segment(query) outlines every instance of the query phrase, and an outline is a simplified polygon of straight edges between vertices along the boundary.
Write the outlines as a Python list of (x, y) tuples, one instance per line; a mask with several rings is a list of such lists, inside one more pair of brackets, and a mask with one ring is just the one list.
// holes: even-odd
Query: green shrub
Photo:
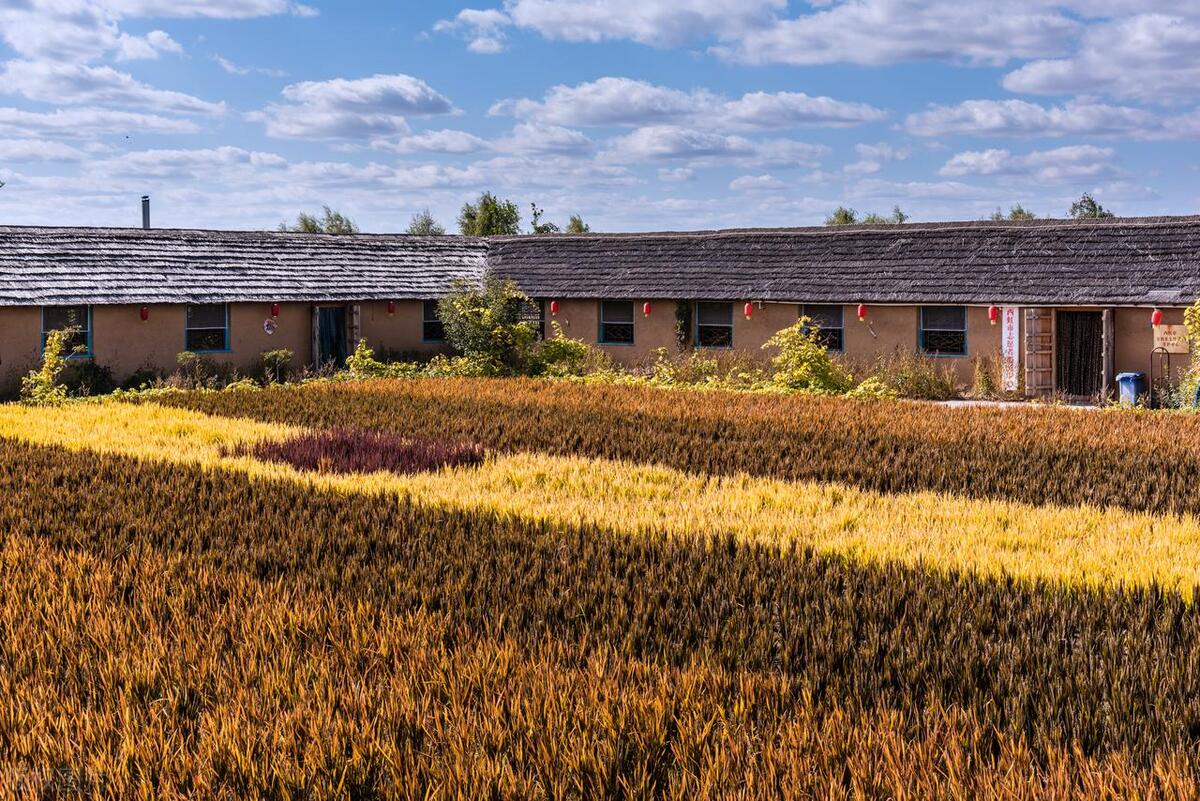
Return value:
[(456, 281), (450, 294), (438, 302), (438, 316), (443, 323), (447, 342), (462, 355), (476, 364), (483, 373), (510, 374), (527, 373), (532, 363), (538, 332), (531, 320), (532, 301), (520, 291), (514, 282), (488, 277), (481, 282)]
[(78, 331), (71, 329), (64, 329), (47, 334), (40, 368), (32, 371), (22, 378), (20, 395), (22, 402), (32, 405), (58, 405), (64, 403), (68, 396), (68, 388), (59, 381), (68, 363), (68, 346)]
[(552, 377), (584, 376), (589, 371), (589, 364), (596, 359), (595, 349), (584, 341), (566, 337), (560, 324), (556, 321), (552, 321), (553, 336), (542, 342), (537, 352), (542, 374)]
[(381, 362), (375, 359), (374, 351), (367, 345), (367, 340), (364, 338), (359, 340), (353, 353), (346, 360), (346, 371), (354, 378), (380, 377), (385, 375), (387, 371), (387, 366)]
[(135, 371), (121, 383), (120, 390), (134, 391), (147, 389), (152, 387), (161, 380), (162, 376), (155, 370), (149, 367), (142, 367)]
[(911, 350), (899, 349), (888, 355), (881, 357), (876, 363), (872, 375), (900, 397), (913, 399), (936, 400), (951, 400), (961, 397), (956, 376), (950, 366), (936, 359)]
[(111, 369), (107, 366), (98, 364), (92, 359), (70, 360), (62, 374), (61, 381), (70, 395), (78, 397), (91, 397), (108, 394), (115, 390), (118, 386)]
[(220, 387), (224, 382), (224, 372), (218, 364), (212, 359), (190, 351), (182, 351), (177, 356), (177, 371), (168, 378), (168, 383), (178, 388), (189, 389), (212, 389)]
[(767, 386), (768, 378), (761, 364), (742, 351), (712, 351), (692, 350), (672, 356), (664, 347), (654, 350), (655, 360), (650, 369), (649, 383), (657, 386), (672, 387), (698, 387), (739, 391), (763, 390)]
[(870, 376), (847, 393), (847, 397), (866, 400), (881, 400), (896, 399), (898, 395), (895, 391), (876, 376)]
[(278, 349), (264, 352), (260, 356), (258, 369), (263, 382), (267, 384), (274, 383), (283, 383), (287, 380), (292, 362), (294, 358), (294, 352), (287, 349)]
[(773, 372), (771, 380), (775, 386), (791, 391), (809, 392), (821, 394), (845, 394), (854, 387), (853, 376), (833, 358), (819, 336), (819, 328), (808, 317), (801, 317), (795, 324), (778, 332), (765, 344), (763, 348), (776, 348), (779, 352), (772, 360)]

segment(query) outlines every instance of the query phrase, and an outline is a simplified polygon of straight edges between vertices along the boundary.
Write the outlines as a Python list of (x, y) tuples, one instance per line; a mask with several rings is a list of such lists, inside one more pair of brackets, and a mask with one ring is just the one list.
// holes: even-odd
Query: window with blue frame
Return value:
[(537, 331), (539, 341), (545, 340), (546, 336), (545, 301), (538, 299), (531, 299), (527, 302), (522, 302), (520, 313), (520, 317), (521, 321), (533, 326)]
[(962, 356), (967, 354), (967, 321), (966, 308), (962, 306), (931, 306), (921, 308), (921, 321), (920, 342), (922, 351), (928, 354), (944, 356)]
[(634, 310), (632, 301), (602, 301), (600, 307), (599, 343), (607, 344), (634, 345)]
[(805, 304), (801, 306), (800, 316), (808, 318), (812, 326), (817, 329), (817, 338), (829, 351), (844, 351), (844, 307), (840, 305)]
[(229, 351), (229, 323), (228, 308), (226, 304), (196, 304), (187, 306), (186, 311), (185, 336), (185, 350), (196, 353)]
[(696, 312), (696, 345), (705, 348), (731, 348), (733, 344), (733, 304), (718, 302), (698, 302)]
[(92, 330), (91, 307), (87, 305), (73, 305), (71, 306), (50, 306), (42, 308), (42, 345), (44, 349), (48, 334), (54, 331), (70, 331), (70, 336), (66, 345), (66, 352), (69, 356), (82, 358), (91, 356)]
[(425, 343), (442, 343), (446, 341), (445, 327), (438, 314), (438, 300), (425, 300), (423, 304), (423, 331), (422, 338)]

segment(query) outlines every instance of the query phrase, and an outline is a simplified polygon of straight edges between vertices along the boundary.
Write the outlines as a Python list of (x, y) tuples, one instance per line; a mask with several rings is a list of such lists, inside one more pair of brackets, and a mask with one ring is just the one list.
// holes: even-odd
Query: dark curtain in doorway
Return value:
[(1102, 313), (1096, 312), (1057, 311), (1056, 331), (1057, 383), (1059, 390), (1073, 396), (1091, 398), (1101, 393), (1103, 376), (1103, 334)]
[(332, 362), (337, 367), (344, 367), (348, 354), (347, 349), (346, 310), (341, 307), (323, 307), (319, 310), (319, 366), (324, 366)]

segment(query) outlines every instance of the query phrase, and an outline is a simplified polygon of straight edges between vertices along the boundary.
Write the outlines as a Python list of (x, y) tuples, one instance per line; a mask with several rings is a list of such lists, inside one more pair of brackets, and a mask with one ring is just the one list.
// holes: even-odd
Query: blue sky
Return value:
[(328, 203), (371, 231), (400, 230), (424, 206), (450, 228), (461, 204), (487, 188), (520, 204), (526, 225), (532, 201), (559, 223), (578, 212), (598, 231), (816, 224), (838, 204), (886, 214), (897, 203), (915, 220), (974, 219), (1018, 202), (1041, 216), (1061, 216), (1084, 190), (1121, 215), (1188, 214), (1200, 211), (1196, 143), (1200, 130), (1200, 4), (1149, 0), (1009, 0), (823, 0), (471, 0), (467, 2), (340, 2), (273, 0), (0, 0), (0, 217), (0, 224), (126, 225), (139, 223), (138, 196), (153, 195), (155, 226), (265, 228)]

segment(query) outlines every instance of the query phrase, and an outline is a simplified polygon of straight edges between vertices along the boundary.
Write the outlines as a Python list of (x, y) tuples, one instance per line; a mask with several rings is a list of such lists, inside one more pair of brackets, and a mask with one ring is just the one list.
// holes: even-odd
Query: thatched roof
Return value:
[(436, 297), (445, 293), (454, 278), (477, 278), (485, 268), (486, 245), (482, 240), (459, 237), (417, 237), (398, 235), (332, 236), (294, 233), (82, 228), (0, 227), (0, 306), (72, 304), (263, 302), (376, 300)]
[(1089, 305), (1185, 305), (1200, 297), (1200, 216), (1087, 221), (977, 222), (636, 234), (551, 235), (485, 239), (391, 235), (326, 236), (297, 233), (30, 227), (0, 227), (0, 306), (85, 303), (336, 301), (429, 298), (445, 294), (454, 278), (478, 279), (486, 270), (516, 281), (530, 296), (548, 298), (760, 300), (842, 303)]
[(1095, 305), (1182, 305), (1200, 297), (1200, 216), (1089, 221), (975, 222), (612, 235), (515, 237), (491, 240), (488, 261), (494, 273), (516, 280), (531, 296), (566, 298), (635, 298), (897, 303)]

